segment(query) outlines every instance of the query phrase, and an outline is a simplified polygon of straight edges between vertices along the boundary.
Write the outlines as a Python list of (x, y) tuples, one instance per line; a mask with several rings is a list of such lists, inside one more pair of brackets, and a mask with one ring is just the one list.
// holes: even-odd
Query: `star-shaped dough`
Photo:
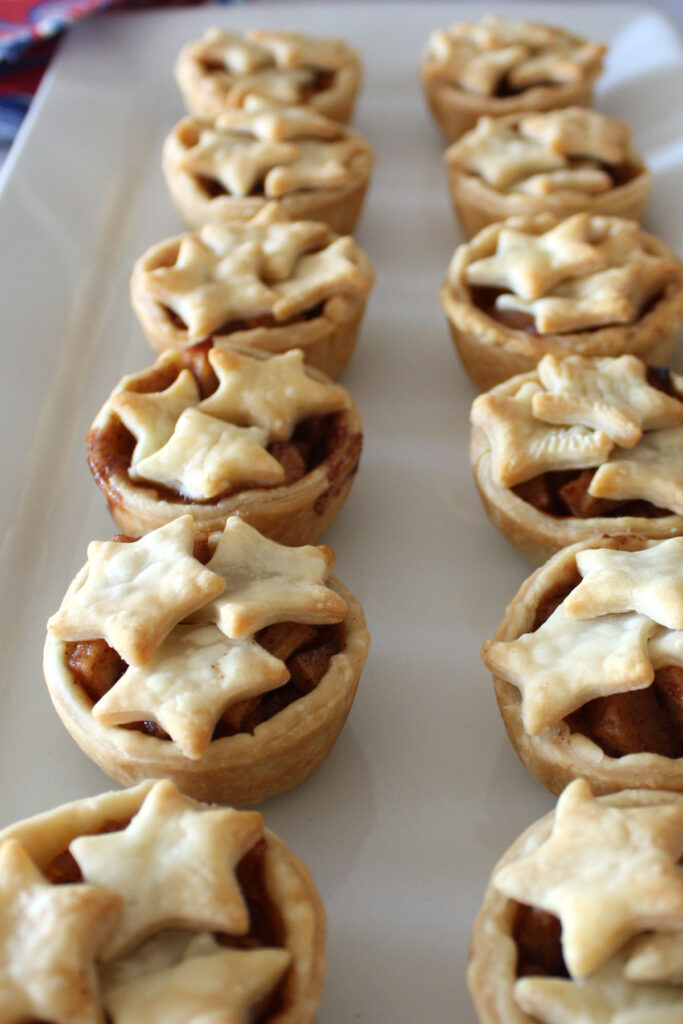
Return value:
[(104, 638), (128, 664), (138, 666), (146, 663), (174, 626), (192, 612), (219, 595), (226, 586), (222, 577), (203, 566), (192, 554), (196, 527), (191, 516), (182, 516), (134, 542), (111, 542), (93, 541), (88, 546), (88, 561), (69, 588), (57, 613), (48, 620), (48, 628), (59, 640), (72, 641)]
[(262, 46), (250, 41), (247, 37), (216, 27), (211, 27), (204, 34), (195, 50), (196, 58), (207, 62), (224, 64), (226, 70), (241, 75), (247, 74), (272, 63), (270, 55)]
[(108, 990), (105, 995), (105, 1006), (116, 1024), (189, 1024), (193, 1022), (211, 1024), (240, 1024), (252, 1020), (255, 1008), (261, 1005), (283, 976), (291, 960), (291, 954), (284, 949), (259, 948), (251, 950), (229, 949), (210, 955), (190, 958), (174, 967)]
[(573, 619), (584, 619), (633, 611), (641, 613), (661, 625), (673, 630), (683, 629), (683, 537), (675, 537), (639, 551), (622, 551), (610, 548), (587, 549), (577, 553), (576, 564), (583, 578), (563, 602), (567, 613)]
[(525, 1014), (545, 1024), (681, 1024), (683, 1008), (683, 993), (670, 985), (632, 984), (624, 976), (624, 954), (619, 954), (588, 978), (574, 981), (560, 978), (528, 977), (515, 981), (513, 992), (515, 1002)]
[(291, 278), (275, 284), (276, 300), (272, 310), (276, 317), (283, 319), (324, 302), (334, 295), (355, 295), (367, 293), (369, 273), (358, 266), (358, 250), (352, 238), (346, 236), (335, 239), (322, 249), (309, 253), (303, 253), (292, 270)]
[(613, 187), (613, 181), (609, 174), (593, 166), (585, 164), (531, 175), (527, 178), (517, 182), (512, 187), (512, 191), (518, 191), (528, 195), (548, 196), (561, 191), (567, 191), (583, 193), (588, 196), (599, 194)]
[(126, 428), (133, 434), (137, 441), (131, 460), (133, 467), (139, 461), (162, 447), (171, 436), (179, 416), (186, 408), (196, 405), (200, 399), (199, 391), (193, 376), (189, 370), (182, 370), (173, 383), (162, 392), (141, 392), (130, 390), (121, 390), (114, 392), (110, 399), (110, 404), (120, 418)]
[(489, 670), (509, 680), (521, 691), (523, 725), (529, 734), (536, 735), (595, 697), (646, 688), (655, 676), (647, 651), (647, 639), (656, 631), (656, 625), (644, 615), (610, 615), (584, 620), (569, 617), (565, 608), (566, 600), (539, 628), (512, 641), (495, 641), (484, 646), (482, 656)]
[(675, 630), (661, 629), (652, 636), (648, 644), (648, 655), (655, 671), (660, 668), (670, 666), (683, 667), (683, 630)]
[(56, 1024), (98, 1024), (101, 1020), (94, 959), (102, 945), (115, 928), (121, 912), (121, 897), (96, 886), (79, 884), (51, 885), (33, 863), (19, 842), (9, 839), (0, 846), (0, 1018), (4, 1024), (23, 1024), (27, 1021), (50, 1021)]
[(561, 919), (563, 956), (571, 977), (584, 977), (603, 965), (629, 939), (647, 928), (672, 930), (683, 927), (683, 876), (676, 863), (683, 850), (683, 804), (625, 807), (612, 806), (593, 797), (588, 783), (580, 778), (569, 784), (559, 799), (550, 836), (537, 850), (499, 869), (494, 876), (494, 885), (505, 896), (551, 912)]
[(206, 176), (219, 182), (229, 194), (238, 197), (249, 196), (256, 183), (262, 180), (272, 168), (296, 160), (299, 154), (298, 146), (291, 142), (278, 142), (246, 136), (238, 136), (221, 129), (220, 121), (216, 121), (212, 127), (203, 127), (195, 144), (185, 150), (179, 162), (180, 169), (194, 175)]
[(587, 213), (579, 213), (563, 221), (555, 227), (539, 235), (530, 234), (513, 228), (502, 228), (498, 237), (496, 254), (469, 264), (466, 270), (466, 279), (469, 284), (492, 286), (510, 289), (513, 295), (499, 296), (499, 300), (516, 298), (528, 302), (538, 299), (561, 281), (599, 270), (607, 265), (607, 259), (590, 240), (590, 219)]
[(258, 239), (248, 236), (240, 240), (238, 230), (213, 224), (196, 233), (183, 236), (179, 243), (176, 260), (172, 266), (160, 266), (148, 271), (145, 280), (150, 295), (173, 310), (182, 319), (193, 339), (205, 337), (218, 327), (232, 319), (261, 315), (269, 311), (274, 301), (274, 294), (270, 285), (263, 281), (264, 257), (263, 248)]
[[(499, 295), (496, 300), (496, 309), (524, 312), (534, 318), (536, 330), (541, 334), (579, 331), (600, 326), (635, 322), (649, 299), (661, 290), (675, 271), (673, 260), (652, 256), (642, 252), (634, 252), (627, 262), (586, 273), (583, 271), (572, 280), (563, 280), (541, 297), (531, 300), (509, 293)], [(607, 262), (607, 245), (595, 245), (595, 251)]]
[(92, 712), (96, 720), (106, 725), (113, 725), (152, 720), (167, 732), (182, 753), (190, 759), (199, 759), (208, 748), (216, 723), (227, 707), (236, 702), (277, 688), (288, 680), (289, 672), (283, 662), (269, 654), (258, 644), (248, 641), (238, 643), (231, 641), (215, 626), (178, 625), (144, 667), (129, 669), (95, 705)]
[(266, 449), (268, 438), (266, 431), (258, 427), (238, 427), (191, 407), (181, 414), (171, 437), (162, 448), (138, 463), (130, 475), (167, 486), (194, 500), (206, 500), (218, 495), (230, 488), (241, 486), (277, 485), (283, 482), (285, 475), (283, 467)]
[(101, 885), (123, 897), (124, 907), (120, 925), (103, 948), (103, 959), (112, 960), (152, 934), (166, 928), (183, 927), (242, 935), (249, 931), (248, 910), (234, 872), (239, 861), (261, 836), (263, 831), (262, 816), (256, 812), (241, 812), (228, 808), (203, 807), (183, 796), (169, 779), (154, 783), (140, 809), (124, 830), (96, 835), (79, 836), (69, 847), (86, 881)]
[(615, 359), (603, 358), (589, 358), (576, 355), (560, 359), (550, 354), (543, 357), (536, 368), (544, 390), (534, 396), (532, 406), (534, 416), (548, 423), (569, 425), (580, 424), (604, 432), (620, 447), (632, 448), (641, 439), (643, 431), (673, 426), (683, 422), (683, 403), (647, 383), (645, 364), (635, 356), (625, 355)]
[(611, 459), (597, 470), (589, 487), (589, 493), (597, 497), (604, 497), (619, 500), (644, 500), (678, 515), (683, 515), (683, 426), (676, 426), (645, 434), (635, 448), (619, 453), (618, 458)]
[(322, 382), (309, 375), (305, 369), (303, 351), (297, 348), (264, 360), (225, 349), (213, 348), (208, 352), (208, 358), (219, 380), (218, 389), (198, 406), (201, 412), (242, 425), (257, 426), (266, 431), (270, 440), (286, 440), (290, 438), (297, 423), (307, 418), (341, 410), (349, 405), (346, 392), (338, 386)]
[(683, 930), (671, 933), (655, 932), (646, 934), (635, 939), (631, 945), (624, 969), (625, 976), (629, 981), (641, 983), (664, 983), (672, 985), (683, 985)]
[(485, 393), (476, 398), (471, 408), (471, 422), (485, 430), (491, 446), (491, 469), (494, 482), (505, 487), (512, 487), (545, 472), (554, 470), (587, 468), (602, 465), (614, 444), (605, 433), (582, 426), (562, 427), (549, 426), (533, 416), (533, 403), (537, 395), (542, 394), (541, 386), (529, 380), (514, 394)]
[(271, 54), (279, 67), (286, 68), (301, 66), (329, 70), (338, 70), (353, 61), (353, 55), (344, 40), (339, 38), (316, 38), (289, 31), (274, 31), (258, 29), (251, 29), (245, 35), (246, 39), (263, 47)]
[(496, 188), (504, 189), (516, 182), (538, 172), (562, 168), (565, 163), (562, 157), (549, 151), (547, 147), (536, 139), (528, 138), (510, 126), (502, 125), (498, 118), (480, 117), (474, 129), (467, 133), (446, 152), (446, 159), (477, 174), (486, 182)]
[(319, 624), (339, 622), (346, 616), (346, 601), (324, 584), (334, 563), (333, 551), (325, 546), (306, 546), (294, 548), (279, 544), (263, 536), (236, 515), (229, 518), (214, 554), (208, 565), (226, 580), (225, 599), (210, 603), (193, 615), (193, 621), (214, 621), (226, 635), (238, 640), (274, 623), (287, 621)]
[(534, 113), (523, 116), (519, 122), (519, 130), (525, 136), (543, 143), (549, 151), (560, 156), (585, 157), (589, 156), (600, 162), (613, 165), (622, 163), (626, 158), (630, 135), (629, 127), (624, 123), (593, 110), (581, 107), (573, 107), (545, 113)]

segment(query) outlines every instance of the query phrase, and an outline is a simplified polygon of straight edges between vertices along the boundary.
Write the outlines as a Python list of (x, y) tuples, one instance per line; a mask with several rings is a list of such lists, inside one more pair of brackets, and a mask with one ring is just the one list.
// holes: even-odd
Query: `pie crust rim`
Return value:
[[(493, 672), (494, 689), (500, 713), (510, 740), (521, 761), (536, 779), (554, 794), (559, 794), (569, 782), (576, 778), (585, 778), (595, 795), (630, 789), (647, 790), (665, 789), (675, 792), (683, 792), (683, 758), (675, 759), (652, 753), (629, 754), (618, 758), (611, 757), (589, 738), (579, 733), (572, 733), (564, 720), (530, 737), (522, 723), (520, 690), (510, 682)], [(576, 554), (584, 549), (609, 548), (634, 551), (652, 547), (657, 541), (635, 536), (619, 536), (607, 537), (598, 535), (563, 548), (528, 577), (508, 605), (502, 620), (493, 637), (493, 641), (511, 641), (531, 630), (538, 605), (545, 595), (565, 580), (569, 581), (576, 571)]]
[[(485, 227), (513, 216), (527, 216), (547, 212), (559, 220), (584, 210), (596, 214), (641, 220), (651, 189), (651, 174), (638, 154), (629, 152), (628, 166), (636, 172), (630, 180), (596, 195), (578, 192), (571, 195), (566, 192), (544, 196), (529, 195), (519, 192), (504, 192), (487, 183), (481, 176), (461, 166), (458, 159), (459, 140), (447, 149), (444, 155), (448, 170), (449, 187), (452, 203), (459, 222), (469, 239)], [(523, 116), (525, 112), (507, 115), (497, 119), (501, 124), (515, 126)]]
[[(260, 350), (270, 354), (280, 354), (295, 348), (303, 349), (306, 363), (331, 377), (336, 377), (347, 365), (354, 351), (368, 296), (374, 281), (374, 270), (367, 254), (358, 247), (356, 251), (359, 271), (367, 278), (367, 287), (363, 295), (340, 292), (327, 299), (319, 315), (309, 320), (280, 324), (270, 327), (253, 327), (225, 334), (216, 333), (207, 335), (219, 346), (224, 344)], [(161, 304), (149, 294), (144, 282), (147, 271), (163, 264), (164, 254), (172, 253), (188, 233), (166, 239), (148, 248), (135, 262), (130, 281), (131, 303), (151, 348), (158, 354), (170, 348), (182, 349), (203, 339), (187, 337), (187, 333), (177, 328), (163, 312)], [(331, 230), (328, 245), (338, 237)]]
[[(269, 894), (278, 907), (287, 933), (286, 948), (293, 954), (286, 985), (287, 1007), (269, 1020), (267, 1024), (311, 1024), (318, 1006), (326, 972), (325, 938), (326, 926), (325, 912), (318, 892), (309, 870), (276, 835), (266, 828), (264, 834), (267, 845), (264, 867)], [(0, 831), (0, 842), (9, 839), (18, 840), (38, 867), (44, 871), (54, 857), (69, 846), (70, 841), (86, 831), (95, 832), (108, 821), (130, 819), (139, 810), (154, 780), (147, 780), (129, 789), (107, 792), (73, 801), (14, 823)]]
[[(480, 391), (487, 390), (515, 375), (531, 371), (547, 352), (555, 355), (614, 356), (632, 353), (651, 365), (667, 365), (683, 315), (683, 266), (679, 265), (678, 277), (667, 284), (655, 305), (633, 324), (613, 325), (576, 332), (533, 336), (527, 332), (510, 328), (491, 317), (472, 302), (465, 278), (466, 267), (471, 263), (495, 253), (500, 230), (509, 228), (528, 233), (541, 234), (562, 223), (550, 214), (543, 213), (525, 217), (515, 217), (487, 226), (469, 241), (459, 246), (452, 257), (440, 293), (440, 298), (457, 352), (468, 376)], [(679, 259), (659, 238), (643, 231), (640, 236), (647, 251), (665, 258)]]
[(359, 600), (332, 574), (326, 584), (347, 602), (345, 647), (331, 658), (328, 669), (315, 688), (257, 726), (253, 733), (240, 733), (211, 741), (205, 754), (196, 761), (185, 757), (171, 740), (162, 740), (138, 731), (100, 724), (92, 716), (92, 703), (67, 668), (64, 657), (65, 644), (48, 632), (43, 653), (43, 668), (50, 697), (60, 719), (80, 748), (105, 774), (122, 785), (130, 785), (147, 778), (170, 777), (182, 791), (196, 799), (241, 807), (254, 805), (298, 785), (317, 769), (333, 746), (350, 712), (371, 641)]
[[(534, 1024), (533, 1020), (519, 1008), (513, 998), (512, 987), (516, 978), (516, 945), (511, 935), (516, 907), (515, 901), (503, 896), (489, 879), (472, 931), (467, 978), (468, 988), (481, 1024)], [(555, 812), (551, 811), (526, 829), (505, 852), (492, 871), (491, 878), (503, 867), (535, 851), (549, 836), (552, 828)], [(613, 807), (652, 806), (682, 802), (683, 794), (657, 789), (651, 790), (628, 789), (598, 797)]]
[[(331, 524), (346, 500), (354, 479), (359, 460), (339, 484), (330, 479), (328, 458), (293, 484), (270, 487), (246, 487), (222, 499), (205, 504), (194, 502), (183, 503), (158, 499), (154, 487), (139, 486), (125, 473), (114, 472), (104, 475), (91, 467), (95, 479), (105, 495), (111, 516), (121, 532), (130, 536), (140, 536), (184, 514), (192, 514), (198, 530), (209, 533), (223, 528), (228, 517), (236, 513), (267, 537), (290, 546), (309, 544), (319, 539)], [(143, 380), (154, 373), (161, 360), (167, 365), (183, 367), (180, 353), (169, 349), (151, 366), (136, 374), (124, 376), (112, 393), (125, 389), (129, 382)], [(347, 391), (349, 406), (337, 414), (349, 436), (362, 435), (360, 416), (351, 395)], [(107, 430), (118, 418), (108, 398), (93, 422), (88, 435), (89, 456), (93, 432)], [(222, 345), (219, 347), (257, 358), (268, 359), (270, 354), (258, 350)], [(331, 383), (322, 372), (305, 365), (307, 375), (325, 383)], [(322, 512), (316, 511), (315, 504), (324, 500)]]

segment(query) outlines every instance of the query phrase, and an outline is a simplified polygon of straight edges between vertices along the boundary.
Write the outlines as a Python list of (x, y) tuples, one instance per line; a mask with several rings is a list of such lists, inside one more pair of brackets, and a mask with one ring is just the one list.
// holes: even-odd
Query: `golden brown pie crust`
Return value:
[[(597, 536), (608, 537), (634, 536), (652, 540), (662, 540), (683, 533), (683, 517), (674, 513), (658, 517), (625, 515), (582, 518), (571, 516), (560, 517), (548, 514), (522, 498), (511, 488), (497, 483), (493, 476), (491, 443), (484, 429), (478, 425), (473, 425), (470, 433), (469, 454), (477, 488), (488, 517), (496, 528), (535, 565), (540, 565), (563, 548)], [(496, 393), (501, 395), (514, 394), (525, 381), (538, 382), (538, 373), (532, 372), (514, 377), (497, 386)]]
[[(208, 502), (183, 502), (170, 495), (161, 498), (154, 486), (141, 485), (129, 477), (130, 457), (111, 459), (111, 452), (120, 454), (129, 443), (129, 435), (108, 399), (98, 414), (88, 434), (89, 461), (95, 479), (105, 494), (111, 515), (122, 534), (140, 536), (183, 514), (192, 514), (199, 530), (208, 533), (222, 528), (227, 518), (236, 513), (266, 536), (281, 543), (295, 546), (314, 542), (325, 532), (343, 505), (350, 490), (359, 461), (362, 442), (362, 428), (355, 404), (351, 398), (348, 408), (335, 415), (330, 449), (322, 462), (294, 483), (271, 487), (248, 487)], [(169, 350), (144, 372), (123, 378), (116, 390), (155, 391), (158, 387), (160, 367), (165, 378), (175, 379), (182, 369), (196, 364), (197, 353), (200, 364), (207, 366), (208, 342), (179, 351)], [(268, 354), (252, 349), (237, 350), (256, 358), (268, 359)], [(328, 381), (319, 371), (309, 367), (306, 372), (314, 380)]]
[[(538, 84), (512, 95), (500, 96), (485, 95), (460, 88), (455, 81), (449, 79), (448, 72), (428, 54), (420, 67), (420, 76), (426, 101), (446, 141), (453, 142), (476, 125), (477, 120), (482, 116), (499, 117), (517, 113), (540, 112), (570, 106), (590, 106), (595, 83), (602, 73), (602, 58), (598, 58), (593, 64), (585, 68), (582, 76), (573, 82)], [(569, 34), (557, 29), (558, 35), (569, 39)], [(576, 42), (583, 42), (577, 37), (573, 37)]]
[[(292, 961), (284, 982), (281, 1010), (267, 1020), (267, 1024), (311, 1024), (318, 1007), (326, 970), (325, 943), (325, 914), (318, 892), (308, 869), (273, 833), (265, 829), (264, 879), (269, 899), (277, 909), (283, 928), (285, 948), (291, 953)], [(127, 822), (137, 813), (153, 783), (144, 782), (134, 787), (75, 801), (8, 826), (0, 832), (0, 842), (10, 839), (18, 840), (40, 870), (45, 871), (56, 856), (66, 849), (71, 841), (81, 835), (97, 833), (110, 827), (112, 822)]]
[[(449, 266), (440, 296), (455, 346), (465, 370), (477, 389), (485, 391), (515, 375), (532, 370), (545, 353), (552, 353), (560, 358), (570, 354), (589, 356), (617, 356), (630, 352), (651, 365), (664, 365), (668, 363), (683, 314), (683, 266), (676, 278), (666, 285), (659, 299), (635, 323), (608, 326), (570, 333), (535, 335), (525, 331), (508, 327), (474, 304), (464, 275), (469, 264), (495, 253), (500, 231), (506, 227), (534, 234), (543, 234), (559, 222), (549, 214), (538, 214), (530, 217), (513, 217), (504, 222), (490, 225), (457, 249)], [(642, 232), (644, 251), (669, 259), (676, 257), (657, 237)]]
[[(339, 375), (349, 362), (355, 348), (368, 294), (374, 278), (374, 273), (369, 259), (361, 249), (357, 249), (358, 267), (368, 280), (365, 294), (342, 289), (304, 317), (278, 323), (249, 326), (237, 324), (229, 331), (216, 330), (211, 336), (217, 345), (225, 343), (276, 354), (298, 348), (303, 350), (306, 363), (331, 377)], [(170, 348), (180, 349), (201, 339), (189, 337), (188, 330), (176, 324), (145, 287), (145, 274), (156, 267), (172, 265), (176, 257), (179, 243), (185, 236), (177, 236), (151, 247), (135, 263), (130, 283), (131, 301), (148, 341), (155, 352), (160, 353)], [(330, 229), (329, 242), (337, 237)]]
[(111, 778), (125, 786), (147, 778), (170, 777), (182, 791), (194, 798), (241, 807), (256, 804), (298, 785), (322, 763), (339, 735), (350, 710), (369, 647), (369, 636), (360, 604), (335, 576), (330, 577), (327, 584), (346, 601), (349, 610), (344, 620), (345, 638), (343, 648), (331, 659), (327, 670), (315, 688), (257, 726), (253, 733), (241, 733), (212, 740), (205, 754), (198, 761), (185, 757), (172, 742), (124, 727), (100, 725), (92, 716), (92, 702), (66, 665), (64, 643), (48, 633), (44, 651), (44, 670), (50, 696), (63, 723), (81, 749)]
[[(212, 116), (233, 105), (230, 95), (231, 88), (240, 78), (234, 73), (228, 77), (224, 73), (207, 71), (203, 65), (203, 51), (205, 47), (205, 37), (186, 44), (178, 54), (174, 70), (176, 80), (187, 109), (194, 114), (202, 116)], [(310, 87), (306, 96), (302, 95), (298, 102), (329, 118), (345, 124), (350, 120), (361, 83), (362, 72), (359, 54), (347, 46), (344, 51), (345, 60), (333, 71), (324, 68), (320, 69), (328, 80), (322, 88)], [(245, 37), (248, 42), (252, 33), (247, 32)]]
[(221, 132), (220, 114), (215, 120), (209, 121), (205, 118), (187, 117), (179, 121), (165, 140), (162, 151), (162, 168), (171, 197), (186, 224), (191, 228), (198, 228), (207, 223), (226, 223), (250, 220), (260, 212), (267, 203), (276, 201), (289, 220), (317, 220), (325, 222), (339, 235), (351, 234), (361, 214), (374, 162), (373, 152), (369, 144), (356, 133), (339, 125), (339, 133), (354, 139), (359, 151), (350, 164), (348, 179), (345, 184), (327, 188), (308, 188), (286, 194), (278, 198), (255, 194), (242, 197), (228, 194), (209, 195), (196, 175), (190, 174), (180, 166), (178, 155), (196, 143), (200, 130), (208, 125)]
[[(459, 156), (460, 142), (456, 142), (443, 154), (448, 166), (449, 186), (452, 202), (460, 224), (467, 237), (472, 237), (487, 226), (514, 216), (529, 216), (544, 212), (561, 219), (584, 209), (592, 213), (641, 220), (650, 191), (651, 175), (639, 156), (632, 152), (628, 163), (629, 177), (627, 181), (599, 194), (591, 195), (577, 191), (571, 193), (566, 190), (543, 196), (532, 195), (514, 191), (506, 192), (489, 185), (482, 177), (462, 166)], [(517, 125), (524, 114), (516, 113), (500, 118), (501, 123), (511, 126)]]
[[(595, 794), (609, 793), (624, 789), (666, 789), (683, 792), (683, 760), (650, 753), (629, 754), (618, 758), (610, 757), (588, 737), (571, 730), (565, 719), (533, 736), (527, 733), (522, 722), (520, 693), (517, 687), (495, 674), (493, 678), (497, 702), (509, 737), (519, 757), (530, 772), (550, 791), (557, 794), (574, 778), (586, 778)], [(570, 585), (576, 574), (576, 555), (580, 550), (606, 547), (635, 552), (654, 545), (654, 541), (636, 537), (594, 537), (563, 549), (537, 570), (526, 580), (508, 606), (493, 639), (497, 641), (511, 641), (532, 630), (539, 604), (549, 593)]]
[[(533, 1020), (519, 1008), (513, 997), (513, 986), (517, 976), (517, 949), (513, 934), (513, 928), (519, 904), (503, 895), (489, 882), (472, 933), (467, 978), (468, 988), (481, 1024), (536, 1024)], [(505, 866), (534, 851), (550, 836), (555, 812), (551, 812), (526, 829), (505, 853), (492, 872), (492, 876)], [(680, 794), (664, 791), (625, 790), (599, 798), (611, 806), (628, 808), (680, 803), (683, 798)]]

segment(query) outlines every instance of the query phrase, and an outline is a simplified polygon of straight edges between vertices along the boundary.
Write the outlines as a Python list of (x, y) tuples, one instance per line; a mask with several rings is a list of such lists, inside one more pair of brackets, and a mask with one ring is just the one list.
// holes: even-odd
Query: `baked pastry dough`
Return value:
[(237, 513), (267, 536), (288, 544), (309, 543), (323, 535), (347, 497), (360, 459), (362, 436), (359, 416), (349, 392), (306, 365), (299, 348), (273, 357), (258, 351), (203, 342), (180, 351), (168, 350), (147, 370), (123, 378), (98, 414), (88, 434), (89, 463), (96, 481), (105, 493), (111, 514), (122, 533), (137, 536), (188, 512), (204, 532), (222, 528), (228, 516)]
[(208, 337), (278, 354), (294, 347), (303, 349), (306, 362), (333, 377), (340, 373), (352, 355), (374, 273), (368, 257), (350, 237), (338, 237), (322, 222), (288, 221), (276, 204), (268, 205), (247, 224), (211, 225), (152, 246), (136, 261), (131, 280), (131, 302), (151, 345), (157, 352), (185, 346)]
[(320, 899), (307, 868), (264, 826), (260, 814), (195, 803), (166, 780), (74, 802), (7, 827), (0, 834), (0, 914), (4, 917), (2, 1021), (11, 1022), (45, 1019), (60, 1024), (76, 1024), (111, 1019), (120, 1024), (167, 1024), (172, 1020), (256, 1020), (274, 1024), (312, 1024), (325, 975), (325, 918)]
[(481, 391), (514, 375), (532, 369), (543, 355), (617, 356), (629, 352), (654, 365), (666, 365), (683, 315), (683, 268), (675, 254), (658, 239), (646, 233), (633, 221), (581, 212), (559, 222), (548, 214), (512, 218), (484, 229), (468, 243), (458, 247), (450, 263), (440, 297), (459, 356), (468, 375)]
[(518, 112), (544, 111), (574, 105), (589, 106), (594, 84), (601, 73), (605, 47), (551, 26), (505, 19), (488, 13), (476, 24), (456, 23), (445, 30), (435, 30), (429, 38), (421, 67), (421, 80), (428, 104), (445, 138), (451, 142), (473, 127), (481, 116), (498, 117)]
[(682, 988), (671, 975), (655, 979), (635, 978), (632, 963), (642, 942), (683, 941), (683, 880), (678, 862), (683, 850), (683, 796), (663, 791), (627, 791), (595, 798), (585, 780), (578, 780), (565, 789), (554, 811), (527, 829), (508, 850), (493, 871), (471, 938), (468, 984), (481, 1024), (555, 1024), (577, 1020), (585, 1024), (653, 1024), (678, 1024), (681, 1012)]
[[(252, 805), (295, 786), (315, 770), (330, 751), (349, 713), (370, 643), (361, 606), (331, 572), (335, 558), (329, 547), (287, 547), (266, 539), (237, 516), (229, 519), (222, 534), (197, 542), (193, 520), (186, 515), (136, 541), (93, 542), (88, 549), (88, 561), (68, 589), (59, 611), (49, 621), (44, 656), (45, 679), (58, 715), (83, 751), (112, 778), (125, 785), (150, 777), (169, 777), (193, 797), (241, 806)], [(156, 581), (174, 573), (173, 550), (180, 544), (206, 587), (205, 598), (193, 598), (190, 612), (181, 573), (161, 591)], [(143, 657), (129, 660), (130, 636), (148, 638)]]
[(200, 39), (186, 44), (179, 53), (175, 67), (175, 76), (188, 110), (193, 114), (211, 116), (230, 108), (242, 108), (251, 96), (285, 106), (304, 106), (340, 122), (349, 122), (361, 80), (360, 56), (340, 39), (319, 39), (291, 32), (281, 32), (252, 29), (242, 36), (215, 26), (207, 30)]
[(484, 645), (482, 657), (493, 674), (497, 700), (509, 736), (524, 765), (551, 791), (558, 793), (572, 778), (585, 777), (597, 793), (613, 792), (621, 788), (664, 788), (683, 792), (683, 537), (654, 541), (629, 536), (594, 537), (562, 549), (526, 581), (508, 607), (493, 640)]
[(651, 178), (642, 160), (631, 147), (629, 129), (624, 123), (587, 108), (570, 107), (545, 113), (514, 114), (499, 118), (485, 117), (446, 151), (451, 197), (465, 235), (472, 236), (489, 224), (515, 216), (545, 212), (562, 219), (580, 210), (640, 220), (650, 191)]
[(649, 368), (633, 355), (613, 359), (568, 356), (562, 360), (546, 354), (533, 372), (516, 376), (475, 399), (471, 412), (470, 457), (478, 489), (489, 518), (506, 538), (537, 564), (567, 545), (598, 534), (606, 536), (633, 534), (652, 539), (663, 539), (683, 531), (683, 377), (670, 371)]
[(229, 110), (212, 118), (193, 116), (182, 119), (173, 129), (163, 144), (162, 167), (172, 199), (189, 227), (249, 220), (268, 202), (277, 202), (291, 220), (321, 220), (342, 236), (351, 233), (359, 217), (373, 165), (372, 149), (361, 136), (335, 121), (301, 107), (278, 108), (254, 101), (243, 109)]

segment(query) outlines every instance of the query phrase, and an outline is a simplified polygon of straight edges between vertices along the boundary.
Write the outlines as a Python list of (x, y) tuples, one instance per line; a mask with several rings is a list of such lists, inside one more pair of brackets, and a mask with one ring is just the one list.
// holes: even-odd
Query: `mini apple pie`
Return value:
[(125, 376), (99, 412), (88, 434), (89, 464), (94, 477), (106, 496), (112, 517), (122, 532), (137, 536), (188, 512), (204, 532), (221, 529), (229, 515), (237, 513), (270, 538), (289, 544), (311, 543), (328, 528), (346, 499), (358, 466), (362, 444), (362, 427), (351, 394), (318, 371), (305, 366), (301, 349), (270, 356), (256, 350), (214, 345), (209, 341), (163, 353), (152, 366), (138, 374)]
[(648, 367), (634, 356), (591, 358), (572, 355), (560, 360), (547, 354), (533, 372), (516, 376), (475, 399), (471, 412), (470, 454), (475, 480), (490, 519), (509, 541), (537, 564), (565, 546), (598, 534), (611, 536), (631, 534), (657, 540), (683, 533), (683, 377), (665, 369)]
[(509, 606), (492, 642), (485, 644), (481, 656), (493, 675), (497, 700), (508, 734), (524, 765), (550, 790), (558, 793), (571, 778), (585, 777), (597, 792), (614, 792), (621, 788), (664, 788), (683, 792), (683, 536), (655, 542), (636, 537), (595, 537), (563, 549), (527, 579)]
[(169, 239), (147, 250), (136, 262), (131, 279), (132, 305), (154, 350), (179, 349), (211, 336), (217, 345), (225, 341), (266, 352), (281, 353), (296, 347), (303, 350), (306, 363), (334, 377), (345, 367), (353, 352), (366, 301), (375, 276), (369, 259), (350, 237), (338, 237), (322, 222), (288, 221), (273, 203), (246, 224), (207, 225), (198, 231)]
[(241, 806), (252, 805), (299, 784), (319, 766), (334, 744), (350, 710), (370, 642), (362, 610), (352, 594), (331, 573), (335, 556), (327, 546), (288, 547), (266, 539), (237, 516), (229, 519), (223, 533), (198, 538), (191, 516), (183, 516), (138, 540), (95, 541), (88, 546), (88, 561), (69, 587), (58, 612), (49, 619), (44, 655), (45, 678), (59, 717), (83, 751), (110, 777), (125, 785), (151, 777), (168, 777), (192, 797)]
[(535, 823), (516, 840), (494, 869), (472, 935), (467, 983), (481, 1024), (679, 1024), (683, 1016), (683, 907), (683, 795), (664, 791), (627, 791), (595, 798), (585, 780), (576, 780), (562, 793), (555, 811)]
[(650, 175), (641, 159), (631, 148), (629, 128), (621, 122), (586, 108), (571, 107), (551, 112), (515, 114), (500, 118), (485, 117), (446, 151), (452, 200), (463, 230), (470, 237), (489, 224), (515, 216), (547, 212), (561, 219), (582, 210), (640, 220), (650, 189)]
[(58, 1024), (94, 1024), (105, 1020), (123, 1024), (165, 1024), (206, 1021), (260, 1022), (264, 1024), (313, 1024), (325, 976), (325, 914), (309, 871), (263, 823), (260, 813), (200, 804), (182, 795), (167, 779), (70, 803), (7, 827), (0, 832), (0, 910), (3, 932), (1, 959), (3, 1023), (49, 1021)]
[(469, 377), (481, 391), (515, 375), (532, 369), (547, 352), (554, 355), (617, 356), (630, 352), (651, 364), (667, 364), (683, 314), (683, 267), (673, 252), (633, 221), (581, 212), (559, 222), (549, 214), (513, 218), (491, 225), (457, 249), (451, 261), (440, 296), (458, 353)]
[(373, 165), (373, 152), (367, 141), (347, 127), (304, 108), (277, 108), (257, 103), (243, 109), (229, 110), (212, 119), (195, 116), (182, 119), (167, 137), (163, 147), (162, 166), (170, 194), (185, 222), (193, 228), (208, 224), (250, 220), (269, 201), (277, 202), (290, 220), (321, 220), (342, 236), (351, 233), (359, 217)]
[(445, 30), (435, 30), (429, 38), (421, 69), (421, 78), (426, 98), (443, 134), (448, 141), (453, 141), (473, 127), (481, 116), (498, 117), (519, 112), (544, 111), (573, 105), (586, 106), (590, 104), (594, 83), (601, 73), (605, 47), (571, 34), (558, 28), (535, 23), (509, 20), (488, 13), (476, 24), (456, 23)]
[(281, 32), (253, 29), (241, 35), (216, 27), (207, 30), (200, 39), (186, 44), (179, 53), (175, 68), (175, 76), (188, 110), (197, 115), (212, 116), (231, 108), (242, 108), (251, 96), (284, 106), (303, 106), (340, 122), (349, 122), (361, 80), (361, 66), (358, 54), (342, 40), (332, 38), (318, 39), (291, 32)]

